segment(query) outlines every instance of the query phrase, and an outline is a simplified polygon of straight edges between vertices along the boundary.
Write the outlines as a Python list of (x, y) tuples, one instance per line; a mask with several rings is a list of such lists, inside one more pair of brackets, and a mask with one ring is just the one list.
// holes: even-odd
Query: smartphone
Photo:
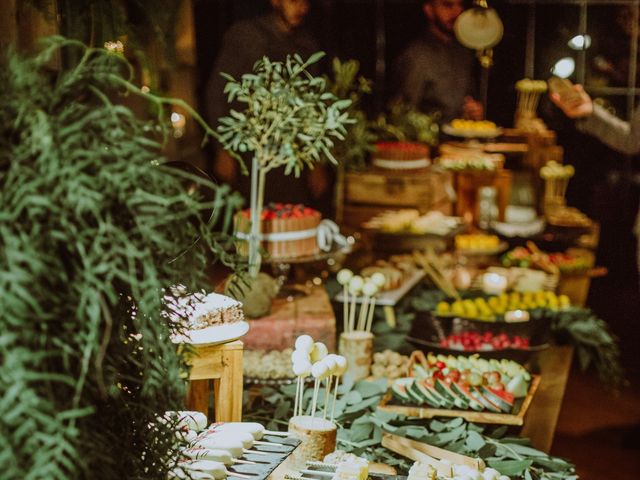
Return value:
[(550, 91), (559, 95), (563, 101), (570, 101), (575, 100), (580, 98), (580, 94), (574, 90), (574, 84), (569, 80), (565, 78), (561, 78), (556, 76), (552, 76), (547, 81)]

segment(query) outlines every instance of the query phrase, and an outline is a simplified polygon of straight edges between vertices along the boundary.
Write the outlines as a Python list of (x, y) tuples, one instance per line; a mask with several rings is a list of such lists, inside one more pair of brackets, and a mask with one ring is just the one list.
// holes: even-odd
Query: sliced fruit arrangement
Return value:
[(531, 378), (530, 374), (523, 366), (511, 360), (482, 359), (476, 355), (472, 357), (435, 355), (429, 353), (427, 357), (426, 366), (419, 364), (413, 366), (412, 376), (396, 379), (391, 386), (392, 395), (402, 403), (417, 405), (426, 405), (435, 408), (487, 411), (495, 413), (512, 413), (516, 399), (525, 397), (529, 389)]
[(536, 267), (553, 274), (558, 272), (566, 274), (574, 274), (586, 272), (593, 267), (591, 260), (585, 256), (575, 255), (568, 253), (545, 253), (538, 249), (533, 242), (527, 242), (527, 247), (519, 246), (505, 253), (501, 258), (501, 262), (503, 266), (508, 267), (514, 266), (523, 268)]
[(565, 295), (558, 295), (550, 291), (537, 291), (535, 292), (513, 292), (487, 297), (483, 296), (450, 302), (443, 301), (437, 304), (435, 314), (439, 316), (448, 316), (461, 317), (486, 321), (498, 321), (502, 319), (505, 312), (517, 310), (531, 310), (539, 308), (545, 308), (556, 310), (570, 307), (570, 298)]
[(489, 331), (483, 332), (464, 331), (458, 334), (452, 334), (442, 339), (440, 342), (441, 347), (453, 350), (474, 351), (491, 351), (509, 349), (528, 349), (530, 345), (530, 341), (527, 337), (516, 335), (510, 336), (505, 333), (495, 334)]

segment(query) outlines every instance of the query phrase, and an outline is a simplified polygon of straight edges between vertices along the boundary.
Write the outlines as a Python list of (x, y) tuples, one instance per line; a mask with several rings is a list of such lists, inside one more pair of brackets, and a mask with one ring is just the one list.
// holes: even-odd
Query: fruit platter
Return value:
[(544, 253), (537, 249), (532, 247), (532, 242), (528, 242), (526, 247), (517, 247), (505, 253), (500, 259), (503, 266), (507, 267), (514, 266), (527, 268), (532, 266), (553, 274), (560, 273), (564, 275), (578, 275), (588, 273), (593, 267), (593, 262), (588, 256), (576, 254), (571, 252)]
[(539, 377), (531, 374), (520, 364), (512, 360), (485, 359), (475, 355), (471, 357), (436, 355), (430, 352), (426, 356), (420, 351), (412, 353), (408, 376), (393, 380), (390, 390), (381, 405), (381, 409), (421, 418), (429, 418), (437, 416), (462, 417), (473, 422), (513, 425), (522, 425), (524, 417), (539, 383)]

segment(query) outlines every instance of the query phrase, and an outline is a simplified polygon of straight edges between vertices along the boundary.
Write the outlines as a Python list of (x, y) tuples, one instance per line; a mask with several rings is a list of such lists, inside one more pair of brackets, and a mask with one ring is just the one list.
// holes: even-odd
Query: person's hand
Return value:
[(478, 101), (469, 96), (465, 96), (463, 106), (463, 115), (465, 119), (474, 120), (482, 120), (484, 113), (482, 104)]
[(586, 93), (581, 85), (573, 85), (570, 90), (561, 93), (555, 92), (551, 92), (549, 96), (553, 103), (563, 111), (567, 117), (574, 119), (590, 116), (593, 112), (593, 102), (590, 96)]

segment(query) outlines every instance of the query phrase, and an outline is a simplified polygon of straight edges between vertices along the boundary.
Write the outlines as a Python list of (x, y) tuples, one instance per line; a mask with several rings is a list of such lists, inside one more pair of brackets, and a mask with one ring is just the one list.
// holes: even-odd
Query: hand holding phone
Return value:
[(551, 101), (557, 106), (570, 118), (578, 118), (590, 115), (593, 111), (593, 104), (591, 99), (581, 85), (575, 85), (569, 80), (553, 76), (548, 81)]

